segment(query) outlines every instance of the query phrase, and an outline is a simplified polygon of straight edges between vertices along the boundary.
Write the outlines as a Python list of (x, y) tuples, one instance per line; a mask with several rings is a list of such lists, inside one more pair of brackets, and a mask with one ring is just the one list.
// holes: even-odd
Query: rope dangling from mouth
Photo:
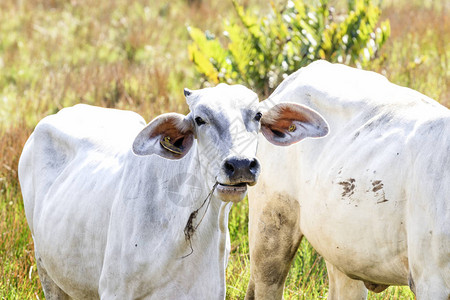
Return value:
[[(191, 239), (193, 235), (201, 223), (203, 219), (205, 216), (210, 204), (212, 195), (214, 191), (218, 184), (217, 180), (216, 182), (207, 196), (200, 207), (191, 213), (186, 225), (184, 229), (184, 235), (187, 242), (188, 240), (191, 251), (190, 253), (180, 258), (182, 258), (182, 259), (187, 257), (191, 255), (193, 252), (192, 242)], [(196, 218), (199, 211), (205, 204), (205, 203), (209, 200), (203, 215), (202, 217), (196, 226), (193, 225), (194, 219)]]

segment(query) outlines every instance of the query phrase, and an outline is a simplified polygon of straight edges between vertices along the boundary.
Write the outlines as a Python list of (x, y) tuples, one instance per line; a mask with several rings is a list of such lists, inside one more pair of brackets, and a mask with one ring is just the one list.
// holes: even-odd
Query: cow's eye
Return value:
[(261, 120), (262, 114), (263, 113), (260, 112), (256, 113), (256, 114), (254, 118), (255, 120), (259, 122)]
[(198, 126), (202, 125), (206, 123), (201, 117), (197, 117), (196, 116), (195, 121)]

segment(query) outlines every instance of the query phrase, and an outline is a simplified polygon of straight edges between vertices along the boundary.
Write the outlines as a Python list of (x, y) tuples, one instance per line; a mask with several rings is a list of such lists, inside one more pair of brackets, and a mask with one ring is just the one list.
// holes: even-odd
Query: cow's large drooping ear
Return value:
[(313, 110), (305, 106), (293, 103), (280, 103), (263, 113), (261, 120), (261, 131), (268, 141), (276, 145), (285, 146), (290, 145), (308, 137), (314, 137), (312, 138), (322, 137), (328, 134), (329, 131), (327, 123), (321, 115)]
[(189, 151), (193, 143), (194, 138), (193, 129), (193, 124), (190, 117), (175, 113), (167, 113), (159, 116), (150, 122), (136, 137), (133, 144), (132, 149), (135, 154), (141, 156), (155, 154), (167, 159), (179, 159), (185, 156)]

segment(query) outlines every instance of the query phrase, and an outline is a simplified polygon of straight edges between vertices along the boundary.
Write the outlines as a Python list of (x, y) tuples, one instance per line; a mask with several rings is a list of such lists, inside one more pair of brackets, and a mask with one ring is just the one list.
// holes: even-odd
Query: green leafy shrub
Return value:
[(239, 20), (225, 20), (225, 32), (226, 42), (223, 43), (208, 31), (204, 32), (197, 28), (187, 27), (193, 41), (188, 47), (190, 59), (196, 66), (198, 72), (203, 75), (205, 80), (212, 83), (226, 82), (230, 84), (235, 83), (242, 83), (264, 95), (268, 95), (287, 75), (315, 60), (322, 59), (364, 67), (377, 56), (378, 51), (390, 35), (389, 21), (382, 22), (377, 28), (381, 10), (369, 0), (348, 0), (348, 11), (347, 15), (335, 15), (327, 0), (315, 0), (310, 4), (306, 4), (301, 0), (288, 1), (284, 8), (278, 10), (273, 3), (271, 13), (260, 18), (245, 10), (236, 1), (231, 0)]

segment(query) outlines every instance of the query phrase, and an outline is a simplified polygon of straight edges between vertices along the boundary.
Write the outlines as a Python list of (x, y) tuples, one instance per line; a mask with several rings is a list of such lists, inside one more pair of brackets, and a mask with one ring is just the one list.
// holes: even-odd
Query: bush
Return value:
[(237, 21), (225, 20), (225, 32), (226, 42), (222, 43), (207, 30), (204, 34), (199, 28), (187, 27), (193, 41), (188, 47), (190, 59), (196, 66), (197, 71), (210, 83), (226, 82), (230, 84), (241, 83), (266, 96), (289, 74), (317, 59), (323, 59), (333, 62), (339, 62), (363, 67), (377, 56), (378, 51), (390, 35), (389, 21), (383, 22), (376, 28), (380, 15), (380, 9), (369, 0), (348, 0), (348, 11), (347, 15), (336, 15), (333, 8), (328, 5), (328, 0), (315, 0), (309, 5), (300, 0), (288, 1), (284, 8), (278, 10), (273, 3), (271, 13), (261, 18), (245, 10), (236, 1), (231, 0), (238, 17)]

